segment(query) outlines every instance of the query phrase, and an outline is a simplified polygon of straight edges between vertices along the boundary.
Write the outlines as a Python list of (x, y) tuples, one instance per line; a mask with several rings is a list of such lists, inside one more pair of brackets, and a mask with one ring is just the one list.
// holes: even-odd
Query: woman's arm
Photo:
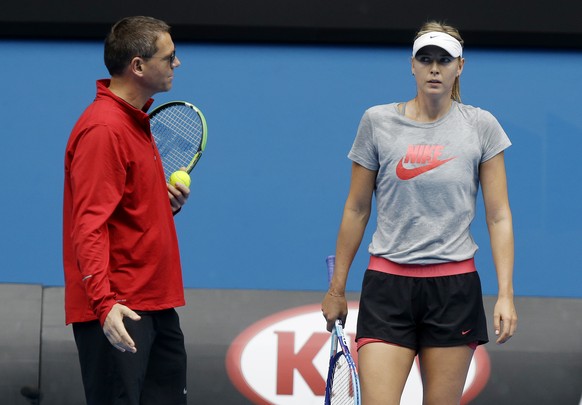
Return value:
[(515, 334), (517, 326), (517, 315), (514, 303), (513, 276), (514, 256), (514, 241), (512, 219), (508, 196), (506, 175), (503, 151), (491, 159), (481, 164), (480, 171), (480, 179), (484, 201), (486, 217), (494, 263), (496, 269), (498, 282), (498, 297), (494, 312), (494, 326), (497, 337), (497, 343), (504, 343)]
[(359, 247), (365, 231), (366, 226), (370, 216), (372, 199), (377, 172), (369, 170), (358, 164), (352, 163), (352, 174), (349, 194), (345, 206), (336, 245), (335, 269), (329, 289), (322, 303), (322, 311), (327, 323), (327, 330), (331, 331), (336, 319), (341, 319), (344, 324), (347, 316), (347, 302), (345, 298), (345, 290), (349, 269)]

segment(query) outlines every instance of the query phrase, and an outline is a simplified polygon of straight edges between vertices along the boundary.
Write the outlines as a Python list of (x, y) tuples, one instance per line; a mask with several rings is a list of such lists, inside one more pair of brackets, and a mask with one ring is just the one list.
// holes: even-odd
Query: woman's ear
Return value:
[(414, 61), (414, 57), (411, 57), (411, 70), (412, 76), (415, 76)]
[(459, 58), (459, 65), (457, 75), (457, 77), (461, 77), (460, 76), (462, 72), (464, 67), (465, 59), (463, 58)]

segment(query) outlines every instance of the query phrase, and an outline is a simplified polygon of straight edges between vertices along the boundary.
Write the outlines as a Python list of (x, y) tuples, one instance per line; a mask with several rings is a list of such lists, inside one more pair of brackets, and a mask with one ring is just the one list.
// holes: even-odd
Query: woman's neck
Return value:
[(445, 116), (449, 111), (453, 101), (451, 98), (445, 99), (430, 99), (419, 97), (418, 94), (415, 98), (407, 102), (406, 109), (406, 116), (416, 121), (423, 122), (434, 122)]

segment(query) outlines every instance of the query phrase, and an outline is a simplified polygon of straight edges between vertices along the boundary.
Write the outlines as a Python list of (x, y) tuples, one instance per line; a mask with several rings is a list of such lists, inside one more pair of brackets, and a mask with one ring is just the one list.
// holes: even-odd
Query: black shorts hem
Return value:
[(356, 338), (356, 342), (361, 339), (376, 339), (381, 341), (387, 344), (390, 344), (403, 347), (406, 348), (417, 351), (418, 349), (417, 345), (402, 341), (398, 341), (394, 339), (388, 339), (384, 337), (372, 336), (362, 336)]
[(390, 344), (406, 348), (413, 350), (417, 352), (422, 348), (429, 347), (442, 347), (440, 348), (463, 346), (470, 345), (474, 343), (478, 346), (486, 344), (490, 341), (486, 338), (484, 339), (468, 339), (461, 341), (433, 342), (424, 342), (416, 344), (417, 343), (412, 344), (408, 342), (397, 341), (394, 339), (389, 339), (380, 337), (368, 336), (360, 336), (362, 337), (357, 337), (356, 342), (361, 339), (376, 339), (381, 341), (387, 344)]
[(477, 346), (486, 344), (490, 341), (487, 339), (476, 339), (468, 339), (461, 341), (457, 341), (435, 342), (425, 342), (419, 343), (419, 348), (426, 347), (452, 347), (468, 345), (476, 342)]

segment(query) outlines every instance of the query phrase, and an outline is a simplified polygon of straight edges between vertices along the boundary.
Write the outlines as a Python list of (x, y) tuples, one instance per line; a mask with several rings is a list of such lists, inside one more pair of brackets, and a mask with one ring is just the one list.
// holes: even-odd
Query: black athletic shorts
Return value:
[(482, 297), (480, 278), (476, 271), (459, 275), (431, 277), (410, 277), (395, 275), (373, 270), (367, 270), (364, 276), (360, 301), (357, 328), (357, 339), (375, 339), (417, 350), (421, 347), (449, 347), (462, 345), (483, 344), (488, 342), (487, 326)]
[(124, 318), (125, 326), (136, 345), (137, 353), (121, 352), (114, 348), (105, 336), (99, 321), (86, 322), (73, 324), (74, 337), (77, 345), (87, 405), (183, 405), (187, 403), (186, 374), (187, 360), (183, 335), (180, 327), (178, 313), (173, 309), (158, 311), (135, 311), (142, 317), (138, 322)]

